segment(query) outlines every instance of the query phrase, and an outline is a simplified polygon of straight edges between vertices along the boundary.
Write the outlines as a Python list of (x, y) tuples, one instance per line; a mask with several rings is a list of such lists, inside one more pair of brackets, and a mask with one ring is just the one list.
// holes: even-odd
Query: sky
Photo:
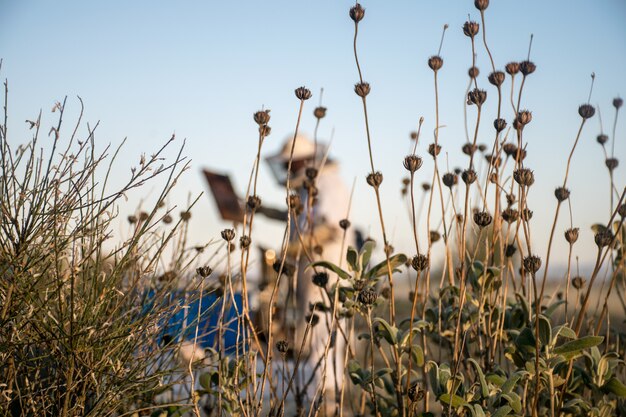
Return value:
[[(306, 104), (301, 129), (311, 135), (315, 121), (312, 115), (323, 87), (323, 104), (329, 109), (318, 134), (327, 141), (334, 131), (331, 153), (341, 164), (343, 176), (350, 186), (356, 177), (353, 222), (376, 238), (380, 235), (373, 193), (363, 180), (369, 169), (361, 104), (352, 87), (358, 79), (352, 51), (353, 25), (347, 14), (354, 2), (341, 0), (295, 1), (109, 1), (105, 2), (0, 0), (0, 56), (3, 60), (1, 77), (9, 80), (9, 142), (15, 146), (31, 138), (24, 120), (33, 119), (42, 108), (45, 126), (55, 122), (51, 107), (67, 95), (67, 118), (77, 117), (80, 110), (77, 95), (85, 101), (85, 118), (91, 125), (100, 122), (95, 138), (100, 149), (127, 141), (117, 162), (114, 183), (125, 180), (142, 153), (152, 154), (175, 132), (177, 145), (185, 141), (184, 154), (190, 157), (192, 165), (168, 200), (168, 207), (183, 207), (191, 196), (204, 192), (193, 211), (191, 241), (200, 243), (219, 238), (219, 231), (230, 225), (222, 221), (200, 173), (203, 167), (229, 174), (239, 192), (243, 195), (257, 147), (257, 127), (251, 115), (262, 107), (271, 109), (273, 132), (264, 145), (264, 155), (276, 152), (295, 126), (298, 103), (292, 90), (304, 84), (314, 95)], [(533, 111), (533, 121), (525, 130), (528, 154), (525, 165), (534, 170), (537, 181), (528, 199), (535, 214), (531, 224), (536, 252), (544, 255), (556, 204), (552, 191), (562, 183), (566, 161), (579, 125), (578, 106), (587, 101), (591, 72), (597, 74), (590, 104), (600, 107), (605, 134), (611, 135), (614, 112), (611, 99), (626, 92), (626, 4), (622, 0), (582, 1), (578, 0), (530, 1), (520, 2), (492, 1), (486, 12), (487, 40), (499, 70), (509, 61), (526, 59), (530, 34), (534, 34), (531, 56), (538, 70), (527, 79), (521, 106)], [(400, 196), (401, 180), (406, 174), (401, 161), (410, 148), (409, 132), (416, 129), (419, 118), (424, 117), (423, 134), (417, 153), (425, 158), (435, 124), (433, 73), (426, 64), (428, 57), (437, 53), (443, 24), (449, 24), (441, 53), (445, 63), (439, 75), (442, 163), (451, 169), (468, 164), (459, 150), (465, 140), (463, 112), (471, 57), (470, 40), (462, 34), (463, 22), (481, 18), (471, 1), (369, 1), (362, 1), (367, 15), (359, 27), (359, 57), (365, 79), (373, 86), (368, 102), (376, 168), (384, 172), (383, 209), (391, 240), (396, 249), (413, 254), (406, 205)], [(586, 124), (572, 161), (569, 183), (574, 225), (581, 228), (581, 237), (573, 251), (584, 267), (595, 258), (595, 249), (590, 224), (608, 221), (609, 189), (603, 153), (595, 138), (601, 131), (597, 112)], [(482, 70), (478, 83), (488, 91), (485, 122), (479, 132), (479, 142), (491, 143), (496, 91), (486, 80), (490, 66), (481, 41), (477, 45), (477, 66)], [(261, 166), (259, 194), (267, 205), (284, 205), (284, 191), (274, 183), (267, 166)], [(615, 154), (622, 164), (615, 172), (618, 189), (626, 184), (626, 120), (618, 120)], [(254, 242), (277, 248), (282, 228), (276, 223), (259, 221)], [(148, 186), (142, 194), (129, 196), (129, 201), (120, 209), (123, 219), (140, 205), (154, 203), (158, 186)], [(558, 223), (553, 257), (555, 264), (564, 265), (568, 249), (561, 233), (570, 225), (567, 211)], [(417, 182), (430, 181), (432, 163), (427, 160), (417, 175)], [(475, 108), (467, 108), (470, 129), (475, 118)], [(511, 110), (503, 116), (510, 122)]]

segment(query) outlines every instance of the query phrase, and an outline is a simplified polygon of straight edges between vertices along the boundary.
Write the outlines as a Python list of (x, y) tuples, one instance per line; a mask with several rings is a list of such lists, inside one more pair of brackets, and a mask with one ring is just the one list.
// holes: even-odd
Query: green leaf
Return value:
[(355, 248), (354, 248), (350, 246), (347, 251), (346, 258), (347, 262), (349, 266), (352, 271), (358, 272), (361, 270), (358, 261), (358, 254)]
[(439, 398), (440, 401), (445, 404), (450, 404), (451, 402), (452, 407), (456, 408), (464, 406), (469, 406), (469, 404), (461, 397), (453, 394), (452, 398), (451, 398), (449, 393), (443, 393)]
[(520, 375), (518, 374), (514, 374), (502, 385), (501, 389), (503, 394), (509, 394), (516, 385), (519, 379), (520, 379)]
[[(388, 274), (387, 265), (387, 261), (385, 260), (378, 264), (373, 267), (364, 274), (364, 278), (369, 279), (379, 277)], [(392, 272), (398, 267), (402, 265), (406, 262), (407, 258), (404, 254), (398, 254), (390, 257), (389, 259), (390, 265)]]
[(512, 409), (509, 405), (505, 405), (501, 407), (493, 414), (492, 413), (492, 417), (504, 417), (508, 415), (512, 410)]
[(371, 240), (369, 240), (364, 243), (362, 248), (360, 258), (361, 256), (361, 261), (360, 261), (362, 269), (363, 270), (366, 268), (371, 258), (373, 250), (375, 247), (375, 241)]
[(372, 323), (376, 329), (376, 332), (381, 334), (387, 342), (393, 345), (397, 344), (398, 340), (398, 329), (394, 326), (392, 326), (382, 318), (375, 318)]
[(483, 409), (481, 405), (477, 404), (474, 404), (474, 415), (477, 417), (486, 417), (486, 416)]
[(545, 346), (549, 344), (551, 340), (551, 336), (552, 332), (550, 321), (543, 315), (539, 315), (538, 325), (539, 329), (539, 339), (542, 346)]
[(609, 392), (614, 394), (620, 397), (626, 397), (626, 385), (625, 385), (615, 377), (611, 377), (601, 388), (604, 392)]
[(602, 343), (605, 337), (601, 336), (585, 336), (579, 339), (570, 341), (563, 344), (559, 346), (554, 349), (553, 353), (563, 355), (574, 356), (579, 353), (584, 349), (590, 348), (598, 345)]
[(312, 263), (306, 268), (311, 267), (320, 267), (331, 270), (332, 271), (337, 274), (340, 278), (345, 279), (346, 279), (350, 278), (350, 274), (342, 269), (338, 266), (330, 262), (324, 261), (319, 261), (317, 262)]
[(415, 362), (417, 366), (422, 367), (424, 364), (424, 353), (422, 347), (416, 344), (411, 347), (411, 352), (413, 357), (413, 361)]
[(488, 386), (486, 381), (485, 376), (479, 364), (475, 359), (471, 358), (467, 359), (473, 366), (475, 370), (478, 377), (481, 389), (481, 397), (483, 398), (487, 398), (489, 394)]

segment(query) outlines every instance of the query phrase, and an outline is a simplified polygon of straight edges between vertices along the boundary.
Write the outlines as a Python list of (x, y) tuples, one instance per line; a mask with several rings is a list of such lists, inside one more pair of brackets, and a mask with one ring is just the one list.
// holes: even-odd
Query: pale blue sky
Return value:
[[(120, 182), (142, 153), (156, 150), (174, 131), (179, 139), (185, 138), (192, 166), (169, 203), (185, 202), (188, 194), (206, 190), (199, 171), (202, 166), (230, 173), (242, 193), (256, 148), (256, 127), (250, 115), (263, 106), (271, 109), (273, 133), (267, 140), (265, 153), (274, 152), (295, 125), (297, 103), (292, 89), (306, 84), (315, 95), (305, 108), (304, 131), (312, 132), (315, 121), (311, 115), (323, 86), (328, 115), (321, 126), (320, 136), (327, 137), (336, 129), (332, 153), (341, 160), (347, 184), (357, 177), (356, 207), (373, 207), (373, 194), (363, 181), (368, 167), (361, 106), (351, 87), (358, 80), (352, 52), (353, 25), (347, 14), (352, 1), (200, 1), (168, 2), (152, 1), (62, 2), (0, 0), (0, 55), (4, 60), (2, 75), (10, 80), (11, 143), (25, 142), (30, 136), (22, 120), (34, 118), (41, 107), (49, 124), (54, 120), (49, 111), (55, 101), (68, 95), (68, 114), (78, 114), (77, 94), (86, 102), (86, 120), (93, 124), (100, 119), (99, 146), (129, 139), (118, 165)], [(493, 1), (486, 13), (488, 39), (497, 67), (526, 57), (529, 35), (535, 35), (531, 59), (538, 65), (537, 72), (528, 78), (522, 106), (533, 111), (533, 121), (526, 130), (529, 155), (525, 164), (536, 171), (537, 183), (530, 196), (535, 215), (532, 226), (538, 254), (543, 255), (555, 205), (553, 190), (562, 180), (566, 159), (579, 123), (577, 106), (586, 101), (591, 71), (597, 75), (592, 104), (600, 104), (606, 132), (613, 121), (612, 98), (619, 94), (626, 95), (626, 3), (622, 1), (531, 0), (523, 2)], [(442, 51), (445, 64), (440, 73), (440, 87), (441, 143), (449, 153), (450, 168), (468, 164), (459, 150), (463, 140), (463, 102), (471, 56), (469, 39), (460, 30), (469, 13), (474, 21), (480, 18), (471, 1), (371, 1), (363, 2), (367, 15), (360, 27), (359, 48), (364, 77), (373, 86), (369, 101), (376, 165), (385, 175), (383, 190), (387, 222), (396, 248), (412, 253), (406, 212), (399, 196), (400, 180), (405, 174), (401, 162), (409, 147), (408, 133), (414, 129), (420, 116), (425, 116), (423, 144), (429, 143), (434, 125), (434, 97), (432, 74), (425, 61), (437, 51), (442, 24), (450, 24)], [(583, 263), (593, 258), (595, 249), (588, 225), (608, 218), (608, 187), (601, 149), (594, 140), (600, 129), (597, 116), (590, 120), (574, 157), (570, 184), (575, 223), (583, 232), (575, 250)], [(225, 223), (220, 222), (212, 200), (204, 196), (194, 212), (193, 240), (198, 242), (218, 236)], [(273, 184), (267, 167), (262, 167), (260, 193), (265, 202), (283, 203), (283, 192)], [(626, 119), (619, 124), (616, 154), (622, 165), (615, 171), (619, 186), (624, 186)], [(496, 90), (486, 82), (489, 67), (484, 48), (478, 43), (478, 65), (482, 71), (479, 82), (488, 92), (488, 104), (495, 104)], [(355, 212), (355, 222), (378, 237), (379, 227), (373, 209)], [(261, 224), (256, 242), (278, 246), (278, 240), (268, 236), (279, 228)], [(558, 230), (555, 259), (563, 261), (566, 255), (562, 232), (568, 225), (563, 215)], [(481, 139), (492, 141), (493, 107), (488, 107)], [(418, 181), (430, 180), (430, 163), (424, 164)], [(417, 153), (427, 156), (423, 145)], [(474, 108), (467, 111), (473, 121)], [(510, 109), (504, 116), (511, 121)]]

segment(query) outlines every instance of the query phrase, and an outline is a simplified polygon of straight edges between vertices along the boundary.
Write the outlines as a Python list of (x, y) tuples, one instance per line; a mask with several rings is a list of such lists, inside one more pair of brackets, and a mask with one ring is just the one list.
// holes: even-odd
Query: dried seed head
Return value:
[(602, 230), (595, 234), (594, 239), (596, 244), (601, 248), (610, 245), (613, 239), (613, 235), (610, 229), (607, 228)]
[(502, 147), (502, 148), (504, 152), (507, 156), (513, 156), (515, 153), (516, 155), (517, 149), (518, 149), (516, 145), (512, 143), (505, 143)]
[(520, 66), (520, 70), (524, 76), (530, 75), (531, 74), (536, 70), (536, 66), (533, 62), (526, 60), (527, 61), (522, 61), (519, 66)]
[(234, 229), (224, 229), (221, 233), (221, 237), (225, 240), (229, 242), (233, 240), (235, 236), (235, 233)]
[(287, 202), (289, 207), (293, 208), (301, 205), (301, 199), (299, 194), (290, 194)]
[(426, 255), (422, 254), (418, 254), (413, 257), (411, 261), (411, 265), (415, 271), (419, 272), (425, 270), (429, 267), (429, 257)]
[(414, 154), (405, 157), (403, 163), (404, 167), (410, 172), (413, 173), (417, 171), (422, 165), (422, 158), (421, 158)]
[(354, 90), (357, 95), (363, 98), (364, 98), (369, 94), (371, 89), (369, 83), (365, 82), (362, 82), (355, 84)]
[(182, 211), (180, 214), (181, 219), (184, 221), (189, 221), (191, 217), (191, 212), (189, 211)]
[(441, 238), (441, 236), (439, 232), (435, 231), (430, 231), (429, 236), (431, 243), (434, 243), (440, 240)]
[(246, 235), (242, 235), (239, 240), (240, 245), (241, 249), (248, 249), (251, 244), (251, 239), (250, 237)]
[(594, 116), (595, 112), (595, 108), (592, 105), (588, 104), (583, 104), (579, 106), (578, 111), (579, 115), (584, 119), (588, 119)]
[(305, 173), (306, 177), (310, 180), (312, 180), (316, 178), (318, 174), (318, 170), (315, 168), (311, 167), (307, 167), (305, 171)]
[(617, 167), (619, 163), (617, 158), (608, 158), (605, 160), (605, 164), (609, 170), (609, 171), (613, 171)]
[(505, 67), (506, 72), (512, 76), (513, 76), (519, 72), (520, 70), (520, 64), (516, 62), (509, 62)]
[(310, 323), (311, 327), (315, 327), (319, 322), (319, 315), (317, 314), (310, 314), (305, 317), (306, 322), (309, 323)]
[(521, 219), (527, 222), (531, 220), (533, 216), (533, 211), (527, 208), (523, 208), (525, 209), (521, 210), (520, 215)]
[(462, 152), (467, 155), (471, 156), (477, 150), (477, 146), (470, 143), (465, 143), (462, 147)]
[(463, 26), (463, 31), (465, 35), (471, 38), (473, 38), (478, 34), (479, 30), (479, 25), (477, 22), (471, 21), (466, 21)]
[(329, 276), (328, 273), (324, 272), (318, 272), (313, 275), (312, 280), (313, 284), (317, 286), (322, 288), (326, 287), (327, 284), (329, 280)]
[(364, 287), (365, 289), (366, 281), (363, 279), (359, 279), (355, 281), (354, 280), (353, 287), (356, 291), (361, 291)]
[(462, 179), (465, 184), (469, 185), (473, 183), (477, 180), (477, 173), (472, 169), (466, 169), (461, 175)]
[[(284, 262), (282, 270), (282, 274), (289, 277), (293, 277), (295, 273), (295, 269), (296, 269), (294, 265), (287, 262)], [(275, 272), (278, 273), (280, 272), (281, 262), (281, 260), (276, 260), (272, 265)]]
[(424, 192), (427, 192), (431, 190), (431, 186), (430, 183), (425, 182), (421, 184), (421, 186)]
[(328, 108), (321, 106), (319, 106), (314, 109), (314, 115), (317, 119), (321, 119), (325, 117), (327, 109)]
[(478, 67), (473, 66), (468, 69), (468, 75), (470, 78), (471, 79), (476, 79), (479, 75), (480, 72)]
[(621, 97), (617, 97), (613, 99), (613, 106), (617, 109), (621, 108), (623, 104), (623, 100)]
[(425, 393), (423, 389), (417, 384), (414, 384), (409, 388), (407, 393), (408, 397), (411, 401), (412, 402), (416, 402), (421, 401), (424, 397)]
[(385, 286), (381, 291), (381, 296), (386, 299), (390, 299), (391, 297), (391, 291), (390, 287)]
[(163, 223), (168, 224), (172, 223), (173, 219), (171, 215), (167, 214), (165, 215), (164, 215), (162, 219)]
[(575, 243), (578, 239), (579, 235), (579, 228), (570, 228), (565, 231), (564, 235), (567, 242), (571, 244)]
[(429, 154), (434, 157), (438, 155), (439, 154), (441, 150), (441, 146), (434, 143), (430, 143), (432, 144), (429, 144), (428, 151)]
[(294, 91), (297, 98), (302, 101), (307, 100), (311, 98), (312, 94), (310, 90), (303, 86), (301, 86)]
[(495, 167), (499, 167), (501, 163), (501, 158), (497, 156), (491, 155), (485, 155), (485, 159), (489, 162), (490, 165)]
[(147, 212), (143, 211), (139, 213), (139, 220), (141, 221), (145, 221), (149, 218), (149, 214)]
[(454, 173), (457, 175), (460, 175), (461, 174), (463, 170), (459, 167), (455, 167), (454, 169)]
[(271, 127), (268, 125), (262, 125), (264, 126), (259, 126), (259, 133), (262, 137), (266, 137), (270, 135), (271, 131)]
[(456, 174), (452, 173), (447, 173), (443, 175), (442, 180), (445, 186), (449, 187), (450, 188), (457, 184), (458, 182), (458, 177)]
[(468, 104), (474, 104), (480, 107), (485, 102), (487, 97), (487, 93), (485, 90), (481, 90), (481, 89), (476, 88), (474, 89), (468, 93)]
[(619, 206), (617, 211), (619, 215), (623, 218), (625, 218), (626, 216), (626, 203), (624, 203)]
[(596, 139), (599, 144), (604, 145), (609, 139), (607, 135), (605, 134), (599, 134)]
[(502, 218), (508, 223), (513, 223), (518, 220), (519, 216), (519, 214), (518, 210), (509, 207), (502, 211)]
[(276, 342), (276, 347), (280, 354), (284, 356), (285, 356), (289, 349), (289, 345), (288, 341), (284, 340), (279, 340), (281, 341)]
[(267, 124), (270, 119), (270, 110), (260, 110), (256, 112), (255, 112), (253, 117), (255, 122), (260, 126), (268, 125)]
[(517, 249), (516, 248), (513, 244), (507, 244), (505, 248), (505, 253), (506, 257), (511, 257), (515, 254)]
[(540, 268), (542, 263), (541, 258), (535, 255), (529, 255), (523, 259), (523, 263), (524, 269), (528, 271), (533, 274), (537, 272)]
[(258, 195), (253, 195), (248, 197), (246, 204), (248, 208), (252, 211), (254, 211), (258, 209), (261, 205), (261, 199)]
[(365, 306), (369, 306), (373, 305), (376, 301), (378, 297), (378, 295), (376, 291), (371, 287), (366, 287), (359, 292), (358, 297), (358, 301)]
[(575, 289), (579, 290), (584, 287), (585, 283), (585, 279), (580, 276), (577, 276), (572, 279), (572, 285)]
[(474, 0), (474, 4), (477, 10), (483, 11), (486, 10), (489, 5), (489, 0)]
[(197, 274), (204, 278), (208, 277), (212, 272), (212, 269), (208, 266), (201, 266), (203, 267), (198, 267), (196, 270)]
[(557, 188), (556, 188), (554, 193), (556, 198), (560, 202), (564, 201), (569, 197), (570, 193), (570, 192), (567, 188), (563, 187), (559, 187)]
[(348, 229), (350, 227), (351, 223), (348, 219), (341, 219), (339, 222), (339, 226), (344, 230)]
[(411, 180), (409, 179), (411, 178), (405, 177), (402, 179), (402, 183), (404, 186), (408, 186), (409, 185)]
[(497, 184), (499, 181), (497, 172), (492, 172), (489, 176), (489, 181), (493, 184)]
[(515, 156), (515, 159), (521, 161), (522, 161), (526, 158), (527, 154), (527, 151), (524, 149), (517, 149)]
[(501, 86), (503, 83), (505, 79), (505, 73), (501, 71), (496, 71), (491, 73), (488, 77), (489, 82), (493, 85), (497, 86)]
[(478, 146), (478, 150), (481, 152), (485, 152), (487, 150), (487, 146), (484, 144), (479, 144)]
[(502, 131), (506, 128), (507, 124), (505, 120), (501, 118), (498, 118), (494, 120), (493, 124), (495, 129), (498, 133)]
[(521, 168), (514, 171), (513, 176), (515, 181), (520, 185), (528, 187), (534, 183), (534, 175), (533, 171), (527, 168)]
[(381, 172), (377, 171), (378, 172), (370, 173), (366, 178), (366, 180), (369, 185), (375, 188), (378, 188), (381, 184), (383, 180), (383, 176)]
[(356, 3), (356, 5), (350, 8), (349, 15), (352, 20), (357, 24), (364, 18), (365, 10), (359, 3)]
[(519, 111), (516, 117), (516, 121), (522, 126), (524, 126), (531, 122), (532, 118), (532, 114), (530, 111), (526, 110), (522, 110), (520, 111)]
[(133, 224), (137, 223), (138, 220), (136, 216), (134, 215), (130, 215), (127, 217), (127, 221), (131, 224)]
[(492, 220), (492, 216), (486, 211), (479, 211), (475, 213), (473, 217), (474, 221), (479, 227), (483, 228), (491, 224)]
[(323, 246), (318, 244), (313, 247), (313, 251), (316, 255), (321, 256), (323, 253)]
[(391, 256), (392, 255), (394, 251), (394, 247), (390, 244), (385, 244), (384, 249), (384, 251), (387, 256)]
[(513, 205), (516, 201), (516, 196), (513, 194), (507, 194), (506, 197), (507, 203), (509, 206)]
[(440, 56), (436, 55), (435, 56), (431, 56), (428, 61), (428, 66), (435, 72), (437, 72), (443, 65), (443, 60)]

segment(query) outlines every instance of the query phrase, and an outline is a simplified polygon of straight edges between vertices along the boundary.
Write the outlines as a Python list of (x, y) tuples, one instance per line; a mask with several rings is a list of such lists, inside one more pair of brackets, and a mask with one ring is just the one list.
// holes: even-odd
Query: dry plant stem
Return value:
[[(376, 397), (376, 387), (374, 381), (375, 370), (374, 357), (374, 338), (372, 321), (371, 316), (371, 306), (367, 306), (366, 316), (368, 328), (370, 336), (370, 355), (371, 391), (371, 399), (374, 409), (376, 416), (380, 416), (380, 411), (379, 413)], [(399, 407), (401, 406), (399, 403)]]
[[(404, 417), (404, 413), (403, 394), (401, 390), (401, 369), (402, 365), (398, 347), (394, 345), (394, 356), (396, 367), (396, 376), (395, 380), (396, 394), (398, 405), (398, 409), (400, 413), (400, 417)], [(390, 317), (391, 325), (395, 326), (396, 322), (395, 317), (395, 298), (393, 278), (393, 272), (391, 267), (389, 251), (384, 250), (390, 291)], [(363, 95), (362, 100), (369, 156), (372, 175), (376, 172), (374, 167), (373, 156), (371, 145), (371, 136), (369, 128), (369, 122), (368, 118), (366, 97)], [(380, 197), (379, 189), (377, 185), (374, 188), (382, 233), (384, 248), (388, 248), (388, 242), (385, 227)], [(355, 32), (353, 44), (354, 54), (360, 81), (363, 84), (363, 78), (358, 59), (356, 44), (358, 32), (358, 23), (355, 21)]]
[[(546, 259), (540, 293), (538, 302), (541, 304), (543, 297), (548, 273), (551, 250), (553, 240), (556, 226), (558, 219), (560, 208), (562, 202), (558, 201), (548, 243), (548, 247), (546, 257)], [(571, 161), (585, 123), (587, 119), (583, 118), (582, 119), (575, 141), (568, 158), (565, 175), (563, 183), (563, 187), (565, 188), (567, 183)]]
[(291, 169), (296, 141), (304, 104), (304, 100), (300, 100), (298, 115), (288, 162), (286, 186), (287, 199), (287, 223), (283, 238), (281, 260), (277, 280), (271, 294), (268, 309), (268, 327), (270, 330), (268, 333), (268, 350), (265, 360), (264, 369), (260, 392), (260, 401), (262, 401), (265, 386), (271, 365), (272, 353), (272, 330), (273, 320), (272, 307), (274, 303), (282, 275), (283, 270), (286, 260), (286, 251), (290, 238), (290, 232), (292, 209), (289, 196), (290, 192)]
[(192, 400), (193, 405), (194, 413), (196, 417), (201, 417), (200, 411), (198, 407), (198, 400), (196, 396), (195, 389), (195, 376), (192, 367), (193, 360), (195, 359), (195, 353), (197, 344), (198, 334), (199, 329), (200, 325), (199, 321), (200, 321), (203, 296), (204, 282), (203, 277), (200, 286), (200, 294), (198, 304), (197, 319), (195, 325), (195, 332), (193, 341), (193, 345), (192, 354), (189, 360), (188, 365), (188, 370), (190, 377), (191, 381), (191, 385), (190, 389)]

